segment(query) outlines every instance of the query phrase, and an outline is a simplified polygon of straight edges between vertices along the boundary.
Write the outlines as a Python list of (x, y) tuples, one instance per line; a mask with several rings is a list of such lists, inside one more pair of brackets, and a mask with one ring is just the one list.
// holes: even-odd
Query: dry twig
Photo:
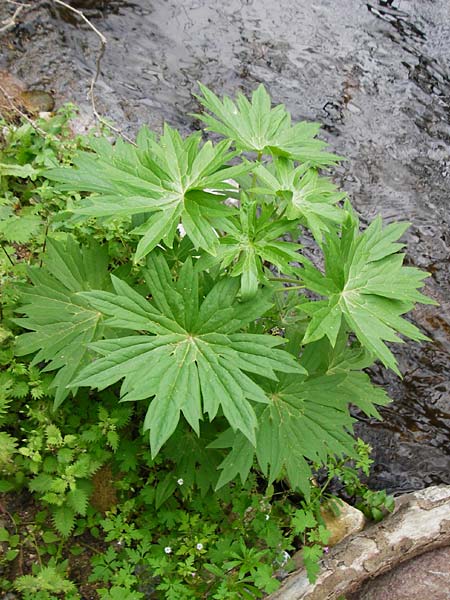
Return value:
[(122, 137), (131, 144), (136, 145), (133, 141), (120, 130), (112, 125), (101, 116), (97, 110), (95, 98), (95, 87), (100, 73), (101, 61), (105, 53), (107, 42), (106, 38), (84, 14), (83, 12), (71, 6), (62, 0), (53, 0), (54, 3), (63, 7), (69, 10), (80, 17), (94, 32), (98, 37), (100, 41), (100, 47), (97, 54), (94, 74), (91, 80), (88, 96), (90, 98), (92, 111), (96, 119), (102, 124)]
[(0, 33), (2, 33), (15, 26), (16, 24), (16, 20), (25, 6), (28, 6), (24, 4), (22, 4), (8, 0), (8, 2), (17, 6), (12, 16), (8, 18), (1, 22), (4, 24), (0, 29)]
[(42, 135), (46, 138), (48, 134), (41, 128), (23, 111), (20, 108), (15, 102), (13, 98), (4, 87), (0, 83), (0, 92), (4, 97), (7, 101), (13, 111), (23, 118), (25, 120), (41, 135)]
[[(131, 144), (136, 145), (129, 137), (101, 116), (97, 109), (95, 97), (95, 86), (100, 75), (101, 63), (103, 57), (106, 49), (107, 40), (103, 33), (90, 21), (82, 11), (72, 6), (63, 0), (50, 0), (55, 4), (60, 6), (72, 12), (84, 21), (100, 40), (100, 46), (96, 57), (94, 73), (90, 82), (88, 96), (91, 103), (91, 108), (94, 116), (97, 121), (122, 137)], [(0, 91), (5, 97), (13, 110), (22, 117), (40, 133), (46, 135), (42, 129), (35, 125), (33, 121), (15, 104), (13, 98), (8, 94), (4, 88), (0, 86)], [(28, 3), (17, 2), (16, 0), (7, 0), (8, 3), (16, 5), (17, 7), (14, 13), (0, 30), (0, 33), (16, 24), (16, 20), (24, 7), (33, 7)]]

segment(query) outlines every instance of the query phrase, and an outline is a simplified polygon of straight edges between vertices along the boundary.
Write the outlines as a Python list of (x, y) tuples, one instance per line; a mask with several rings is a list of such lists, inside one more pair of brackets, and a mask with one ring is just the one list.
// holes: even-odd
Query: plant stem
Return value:
[[(256, 173), (254, 169), (253, 173), (251, 187), (254, 188), (256, 184)], [(257, 163), (260, 163), (262, 156), (262, 152), (258, 152), (257, 157)]]
[(279, 282), (283, 283), (287, 283), (298, 284), (300, 280), (296, 279), (287, 278), (279, 277), (268, 277), (269, 281)]
[(40, 268), (42, 268), (44, 254), (46, 249), (47, 239), (49, 227), (49, 221), (47, 216), (47, 219), (45, 228), (43, 245), (42, 247), (40, 260), (39, 265)]
[(2, 242), (1, 245), (1, 246), (4, 252), (12, 266), (14, 266), (14, 263), (6, 249)]
[(302, 286), (294, 286), (288, 287), (284, 286), (276, 291), (288, 292), (290, 291), (302, 289), (305, 289), (305, 286), (301, 285)]

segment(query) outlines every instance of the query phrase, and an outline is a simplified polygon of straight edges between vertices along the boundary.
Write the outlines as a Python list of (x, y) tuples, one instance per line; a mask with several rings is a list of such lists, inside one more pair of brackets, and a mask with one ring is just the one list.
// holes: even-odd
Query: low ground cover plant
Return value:
[[(12, 521), (0, 530), (0, 541), (10, 547), (1, 560), (5, 570), (30, 545), (38, 550), (39, 562), (6, 585), (28, 598), (79, 597), (80, 590), (70, 577), (73, 555), (92, 554), (90, 581), (99, 598), (257, 598), (276, 589), (293, 551), (300, 546), (311, 579), (328, 540), (320, 506), (330, 495), (330, 483), (338, 479), (366, 513), (377, 520), (393, 502), (383, 493), (370, 492), (359, 480), (370, 464), (368, 447), (353, 437), (351, 405), (372, 418), (389, 401), (383, 389), (373, 385), (365, 369), (377, 361), (399, 374), (395, 358), (388, 344), (427, 339), (405, 316), (417, 302), (432, 303), (421, 291), (426, 273), (405, 265), (400, 239), (408, 224), (383, 224), (379, 217), (363, 231), (348, 198), (325, 175), (339, 160), (318, 137), (318, 123), (294, 123), (283, 105), (272, 108), (268, 93), (261, 85), (249, 100), (240, 94), (234, 102), (200, 86), (198, 118), (206, 128), (184, 138), (167, 124), (160, 136), (142, 127), (134, 144), (93, 134), (82, 139), (68, 129), (71, 107), (37, 126), (4, 124), (0, 166), (1, 311), (0, 400), (0, 492), (28, 489), (37, 504), (34, 518), (26, 526), (4, 509)], [(224, 139), (205, 142), (205, 131)]]

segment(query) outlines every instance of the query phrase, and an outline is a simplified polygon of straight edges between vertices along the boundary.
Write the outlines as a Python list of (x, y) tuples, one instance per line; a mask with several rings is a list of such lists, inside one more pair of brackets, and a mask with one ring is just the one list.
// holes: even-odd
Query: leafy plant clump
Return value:
[[(17, 354), (35, 353), (33, 364), (46, 363), (46, 371), (57, 371), (53, 383), (56, 407), (80, 386), (102, 390), (121, 381), (120, 400), (148, 402), (143, 428), (149, 432), (153, 458), (184, 420), (201, 439), (201, 427), (214, 422), (217, 438), (211, 446), (232, 448), (221, 465), (221, 477), (210, 482), (215, 488), (240, 475), (245, 482), (255, 457), (270, 483), (287, 473), (293, 489), (308, 493), (309, 461), (326, 461), (328, 456), (352, 454), (350, 402), (371, 416), (386, 399), (361, 370), (377, 359), (398, 373), (396, 361), (385, 342), (400, 342), (399, 333), (416, 340), (426, 339), (414, 325), (400, 317), (418, 302), (431, 302), (418, 291), (426, 274), (403, 264), (402, 244), (396, 242), (407, 226), (395, 223), (383, 228), (379, 218), (363, 233), (347, 200), (317, 170), (340, 160), (323, 149), (316, 124), (293, 124), (283, 105), (271, 110), (269, 96), (261, 85), (249, 101), (240, 95), (236, 104), (227, 97), (223, 102), (203, 86), (200, 102), (208, 112), (200, 116), (211, 130), (227, 136), (222, 143), (201, 142), (201, 132), (185, 138), (166, 125), (160, 138), (143, 127), (134, 146), (119, 140), (114, 146), (102, 138), (74, 159), (74, 167), (52, 169), (45, 175), (66, 190), (91, 193), (74, 205), (73, 213), (105, 219), (125, 218), (138, 244), (129, 257), (136, 264), (127, 277), (109, 276), (106, 249), (80, 245), (69, 238), (49, 242), (43, 269), (30, 269), (31, 286), (23, 288), (19, 325), (33, 332), (18, 337)], [(305, 257), (296, 239), (310, 231), (326, 261), (323, 273)]]
[[(29, 488), (44, 509), (28, 539), (45, 540), (47, 523), (53, 523), (58, 541), (51, 541), (51, 561), (18, 580), (15, 588), (24, 594), (78, 594), (67, 578), (65, 542), (69, 536), (103, 535), (117, 545), (93, 559), (92, 580), (107, 585), (100, 598), (140, 598), (143, 578), (164, 598), (250, 598), (277, 588), (281, 554), (301, 546), (312, 579), (327, 539), (320, 508), (331, 480), (340, 479), (353, 498), (370, 517), (380, 519), (391, 500), (362, 486), (358, 469), (368, 472), (368, 449), (352, 436), (351, 405), (373, 418), (389, 400), (382, 389), (373, 385), (364, 370), (378, 360), (399, 374), (390, 344), (427, 338), (404, 316), (417, 302), (432, 303), (420, 290), (427, 274), (405, 265), (400, 239), (408, 224), (383, 224), (379, 217), (363, 232), (349, 201), (323, 173), (339, 161), (317, 137), (319, 124), (294, 123), (283, 105), (274, 108), (263, 85), (251, 97), (220, 98), (201, 85), (201, 118), (207, 130), (226, 138), (220, 142), (204, 141), (201, 131), (184, 138), (167, 124), (159, 136), (142, 127), (135, 145), (119, 140), (112, 144), (104, 135), (74, 138), (67, 129), (68, 111), (39, 124), (44, 137), (28, 124), (9, 129), (0, 159), (1, 221), (2, 351), (0, 358), (0, 492)], [(105, 468), (113, 480), (106, 519), (95, 512), (96, 481)], [(15, 531), (0, 532), (4, 541), (15, 535), (13, 550), (21, 543)], [(26, 417), (20, 433), (16, 422), (18, 413)], [(284, 509), (277, 496), (295, 501)], [(52, 397), (54, 415), (45, 408)]]

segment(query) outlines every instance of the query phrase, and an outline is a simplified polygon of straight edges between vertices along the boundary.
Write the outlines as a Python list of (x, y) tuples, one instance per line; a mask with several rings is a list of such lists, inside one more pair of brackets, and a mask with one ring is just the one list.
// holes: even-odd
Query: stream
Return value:
[[(76, 0), (72, 1), (108, 39), (96, 88), (97, 108), (128, 134), (134, 134), (143, 122), (158, 129), (165, 120), (187, 133), (197, 125), (187, 113), (197, 112), (196, 81), (201, 81), (219, 94), (249, 93), (262, 81), (276, 103), (284, 102), (295, 120), (313, 120), (323, 123), (322, 135), (331, 145), (331, 150), (348, 158), (336, 171), (336, 180), (349, 194), (365, 225), (379, 212), (387, 222), (405, 219), (413, 224), (406, 235), (408, 263), (431, 272), (425, 291), (439, 302), (440, 307), (420, 306), (410, 318), (433, 340), (425, 344), (408, 343), (395, 349), (403, 379), (376, 366), (372, 371), (373, 381), (384, 386), (394, 402), (382, 411), (384, 421), (360, 420), (356, 427), (358, 434), (374, 446), (371, 486), (398, 493), (450, 481), (450, 208), (450, 3), (446, 0), (235, 0)], [(59, 105), (66, 100), (76, 102), (87, 116), (91, 114), (87, 94), (99, 46), (98, 36), (72, 13), (49, 2), (37, 2), (20, 18), (18, 25), (0, 38), (0, 68), (17, 76), (31, 89), (48, 90)], [(11, 15), (15, 8), (1, 0), (0, 21)]]

